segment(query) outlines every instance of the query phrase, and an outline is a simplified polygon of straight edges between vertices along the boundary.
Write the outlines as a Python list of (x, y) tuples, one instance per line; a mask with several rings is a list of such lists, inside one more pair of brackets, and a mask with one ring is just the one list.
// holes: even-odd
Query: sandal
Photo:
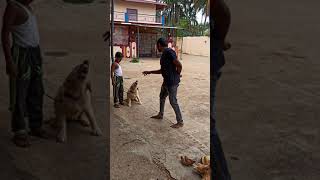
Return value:
[(154, 116), (153, 116), (150, 118), (157, 119), (163, 119), (163, 116), (159, 114)]
[(177, 128), (183, 127), (184, 123), (180, 122), (177, 123), (170, 126), (170, 127), (178, 129)]

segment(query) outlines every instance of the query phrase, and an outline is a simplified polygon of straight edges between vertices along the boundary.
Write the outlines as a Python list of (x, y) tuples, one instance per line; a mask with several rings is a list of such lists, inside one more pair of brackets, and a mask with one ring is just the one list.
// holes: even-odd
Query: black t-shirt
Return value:
[(177, 59), (176, 52), (169, 48), (165, 48), (160, 59), (161, 71), (164, 80), (164, 84), (168, 86), (176, 85), (179, 84), (180, 80), (180, 76), (177, 71), (176, 68), (175, 64), (172, 62)]
[(225, 62), (223, 47), (221, 47), (221, 42), (220, 37), (216, 28), (215, 29), (216, 25), (214, 21), (215, 20), (211, 20), (210, 25), (212, 37), (210, 40), (211, 40), (212, 51), (211, 58), (212, 60), (210, 64), (211, 68), (210, 66), (211, 71), (213, 70), (214, 73), (219, 73), (220, 69), (224, 66)]

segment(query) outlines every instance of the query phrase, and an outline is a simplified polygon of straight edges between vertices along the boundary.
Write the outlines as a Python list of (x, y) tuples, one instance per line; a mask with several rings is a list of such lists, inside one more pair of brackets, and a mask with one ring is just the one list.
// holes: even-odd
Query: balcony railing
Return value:
[(123, 12), (114, 12), (114, 20), (117, 21), (123, 21), (124, 23), (125, 19), (125, 13)]
[(149, 24), (159, 24), (164, 25), (164, 17), (160, 15), (156, 15), (142, 14), (130, 14), (126, 12), (116, 12), (115, 10), (114, 15), (114, 19), (115, 21), (128, 22), (142, 23)]
[(163, 3), (163, 1), (161, 0), (141, 0), (145, 2), (159, 3)]
[(141, 2), (149, 3), (160, 4), (165, 4), (163, 0), (126, 0), (126, 1)]

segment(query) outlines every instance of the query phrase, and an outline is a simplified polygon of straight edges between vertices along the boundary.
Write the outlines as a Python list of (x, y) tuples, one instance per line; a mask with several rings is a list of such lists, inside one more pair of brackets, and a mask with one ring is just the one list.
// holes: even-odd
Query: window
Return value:
[(138, 21), (138, 10), (136, 9), (131, 9), (127, 8), (127, 12), (129, 19), (129, 21)]

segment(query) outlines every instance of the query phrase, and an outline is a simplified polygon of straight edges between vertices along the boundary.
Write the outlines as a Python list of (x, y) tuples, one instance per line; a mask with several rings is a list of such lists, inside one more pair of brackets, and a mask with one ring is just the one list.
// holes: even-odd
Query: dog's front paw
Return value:
[(102, 135), (102, 131), (98, 128), (94, 130), (92, 130), (91, 134), (94, 136), (101, 136)]

